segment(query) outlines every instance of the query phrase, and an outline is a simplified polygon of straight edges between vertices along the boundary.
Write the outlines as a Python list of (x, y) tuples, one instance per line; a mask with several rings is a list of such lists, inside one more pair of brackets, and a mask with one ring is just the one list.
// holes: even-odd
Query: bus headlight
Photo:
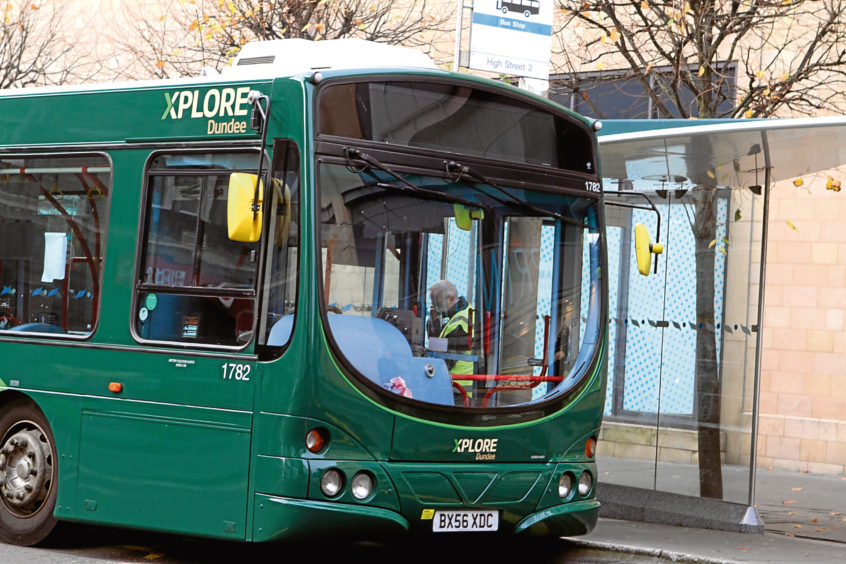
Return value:
[(359, 500), (364, 500), (370, 496), (374, 487), (374, 480), (372, 476), (369, 472), (363, 471), (357, 473), (353, 478), (350, 486), (353, 497)]
[(589, 494), (592, 488), (592, 477), (589, 471), (583, 471), (579, 479), (578, 490), (579, 495), (583, 497)]
[(563, 499), (565, 499), (569, 497), (572, 491), (573, 483), (573, 476), (569, 472), (565, 473), (559, 478), (558, 489), (559, 496)]
[(320, 487), (323, 494), (327, 497), (334, 497), (339, 494), (343, 487), (344, 483), (343, 475), (338, 469), (328, 469), (323, 475), (320, 481)]

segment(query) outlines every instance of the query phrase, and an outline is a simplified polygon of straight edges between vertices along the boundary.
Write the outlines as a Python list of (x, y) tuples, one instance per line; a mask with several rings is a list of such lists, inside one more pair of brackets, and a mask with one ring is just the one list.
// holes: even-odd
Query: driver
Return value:
[[(438, 337), (447, 339), (447, 351), (454, 354), (472, 354), (468, 344), (468, 338), (471, 307), (463, 296), (458, 297), (456, 287), (450, 280), (440, 280), (432, 285), (429, 289), (429, 294), (431, 307), (430, 314), (432, 323), (429, 328), (429, 336), (435, 336), (436, 331)], [(454, 360), (446, 360), (451, 375), (469, 375), (474, 374), (474, 366), (472, 361)], [(466, 388), (472, 384), (472, 380), (453, 380)], [(439, 321), (447, 317), (446, 323), (441, 327)]]

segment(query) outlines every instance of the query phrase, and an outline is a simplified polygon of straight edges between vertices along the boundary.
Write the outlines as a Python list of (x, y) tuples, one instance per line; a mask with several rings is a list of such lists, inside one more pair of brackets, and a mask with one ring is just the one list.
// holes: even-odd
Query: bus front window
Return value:
[[(368, 387), (417, 402), (468, 409), (494, 409), (546, 401), (577, 387), (587, 374), (599, 341), (599, 229), (596, 199), (530, 191), (421, 176), (405, 176), (402, 189), (386, 181), (382, 173), (324, 164), (319, 171), (323, 297), (327, 330), (343, 364)], [(465, 212), (470, 203), (475, 204), (468, 223)]]

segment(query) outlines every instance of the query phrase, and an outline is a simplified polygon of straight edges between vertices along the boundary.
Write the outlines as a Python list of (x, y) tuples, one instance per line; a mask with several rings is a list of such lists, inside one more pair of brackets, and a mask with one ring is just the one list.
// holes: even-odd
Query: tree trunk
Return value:
[(690, 193), (695, 205), (694, 233), (696, 254), (696, 294), (697, 324), (695, 376), (698, 425), (700, 496), (719, 499), (723, 497), (720, 450), (721, 383), (719, 375), (716, 343), (719, 333), (715, 316), (715, 248), (710, 244), (715, 240), (717, 223), (716, 208), (716, 187), (700, 186)]

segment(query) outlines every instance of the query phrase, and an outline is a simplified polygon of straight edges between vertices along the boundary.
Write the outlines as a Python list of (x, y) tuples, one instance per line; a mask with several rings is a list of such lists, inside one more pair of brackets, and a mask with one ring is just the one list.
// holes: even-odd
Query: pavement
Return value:
[[(586, 536), (569, 539), (587, 550), (584, 562), (605, 561), (662, 562), (801, 562), (812, 561), (816, 564), (846, 563), (846, 476), (819, 475), (761, 468), (757, 470), (755, 507), (764, 525), (764, 533), (741, 533), (601, 518), (593, 532)], [(609, 551), (613, 552), (612, 560), (602, 560), (597, 554), (609, 555)]]

